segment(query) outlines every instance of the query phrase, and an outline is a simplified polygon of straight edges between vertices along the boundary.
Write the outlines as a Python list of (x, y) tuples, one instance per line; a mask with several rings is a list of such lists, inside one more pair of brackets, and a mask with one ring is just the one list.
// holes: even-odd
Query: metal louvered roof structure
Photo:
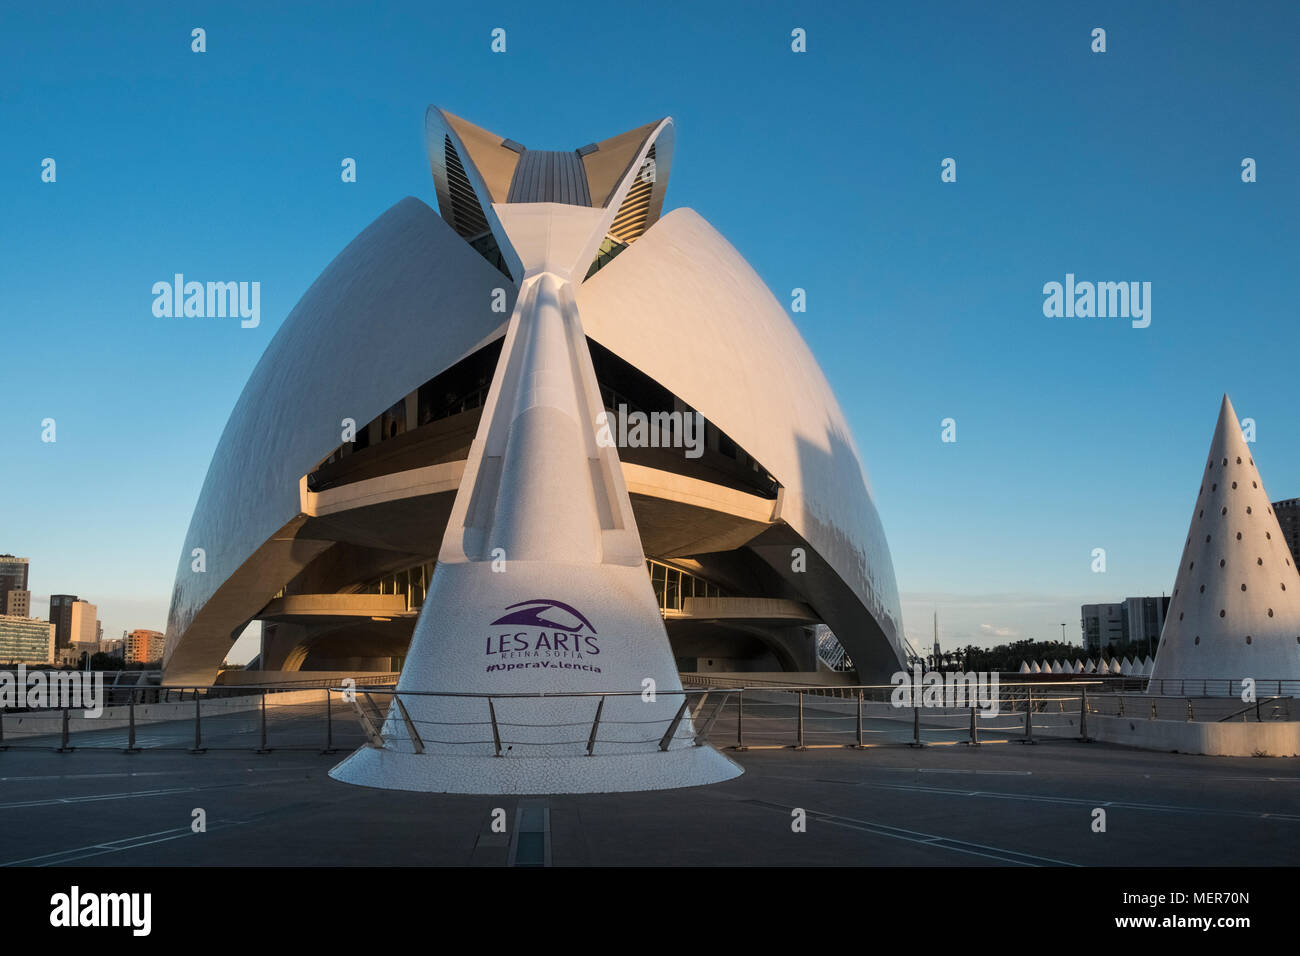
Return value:
[[(479, 251), (492, 261), (499, 249), (490, 241), (503, 230), (495, 207), (503, 204), (514, 205), (548, 203), (603, 209), (616, 205), (617, 211), (606, 231), (606, 239), (620, 250), (638, 240), (661, 216), (672, 154), (673, 130), (671, 119), (664, 118), (610, 138), (569, 150), (531, 149), (517, 141), (500, 136), (433, 105), (426, 112), (426, 140), (440, 211), (464, 239), (488, 241)], [(520, 265), (507, 250), (500, 250), (512, 279), (521, 279)], [(613, 257), (607, 254), (600, 264)]]
[(508, 196), (508, 203), (556, 202), (571, 205), (592, 206), (585, 169), (581, 158), (576, 151), (549, 151), (525, 149), (513, 174)]

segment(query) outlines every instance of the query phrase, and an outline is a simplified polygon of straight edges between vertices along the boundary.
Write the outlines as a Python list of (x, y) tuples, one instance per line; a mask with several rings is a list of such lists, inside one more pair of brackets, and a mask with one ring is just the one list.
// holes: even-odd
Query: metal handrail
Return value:
[[(641, 696), (646, 693), (644, 689), (621, 691), (597, 690), (591, 691), (539, 692), (464, 692), (409, 690), (391, 687), (373, 687), (358, 685), (352, 688), (334, 687), (329, 689), (339, 692), (374, 692), (400, 694), (406, 696), (460, 697), (482, 699), (558, 699), (574, 697)], [(702, 693), (735, 693), (739, 691), (774, 691), (811, 692), (831, 690), (898, 690), (898, 684), (859, 685), (754, 685), (744, 684), (685, 688), (678, 690), (656, 689), (658, 695), (686, 695)], [(999, 688), (1039, 687), (1060, 688), (1070, 686), (1093, 686), (1103, 682), (1096, 680), (1032, 682), (999, 682)]]
[(1294, 699), (1289, 695), (1283, 696), (1274, 696), (1258, 699), (1235, 711), (1223, 717), (1219, 718), (1217, 722), (1223, 722), (1229, 720), (1253, 710), (1256, 712), (1256, 718), (1262, 723), (1262, 719), (1258, 716), (1261, 705), (1269, 703), (1275, 704), (1280, 701)]

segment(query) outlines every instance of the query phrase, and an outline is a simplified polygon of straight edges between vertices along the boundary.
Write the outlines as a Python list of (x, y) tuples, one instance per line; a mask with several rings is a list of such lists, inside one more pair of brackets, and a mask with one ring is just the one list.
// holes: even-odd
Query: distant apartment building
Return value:
[(49, 620), (55, 626), (56, 642), (56, 648), (65, 648), (71, 639), (72, 617), (72, 606), (80, 600), (76, 595), (60, 594), (51, 594), (49, 604)]
[(140, 663), (151, 663), (161, 661), (165, 643), (165, 635), (158, 631), (143, 629), (137, 629), (126, 634), (123, 639), (124, 655), (125, 664)]
[(0, 615), (0, 665), (21, 664), (53, 664), (55, 660), (55, 641), (54, 626), (51, 622), (9, 615)]
[(3, 601), (0, 601), (0, 614), (19, 617), (30, 617), (30, 591), (15, 589), (2, 593)]
[(1166, 596), (1153, 597), (1131, 597), (1117, 603), (1083, 605), (1081, 609), (1082, 619), (1081, 624), (1085, 648), (1091, 654), (1098, 653), (1111, 646), (1131, 642), (1147, 642), (1154, 649), (1158, 642), (1168, 609), (1170, 598)]
[(1145, 643), (1153, 653), (1157, 647), (1164, 624), (1170, 601), (1169, 596), (1156, 597), (1127, 597), (1123, 603), (1126, 616), (1126, 640), (1133, 643)]
[(1124, 642), (1127, 629), (1127, 617), (1123, 603), (1108, 603), (1083, 605), (1081, 609), (1081, 628), (1085, 648), (1090, 654), (1099, 652), (1102, 648)]
[(1289, 547), (1294, 562), (1300, 567), (1300, 497), (1271, 503), (1284, 537)]
[(74, 645), (88, 645), (97, 644), (101, 636), (102, 631), (97, 616), (97, 606), (84, 601), (77, 601), (72, 605), (70, 636), (70, 643)]
[(13, 590), (24, 590), (28, 588), (29, 559), (17, 557), (10, 554), (0, 554), (0, 594)]
[(29, 617), (30, 609), (29, 574), (29, 559), (3, 553), (0, 557), (0, 614), (14, 616)]
[(97, 617), (97, 606), (79, 599), (76, 595), (50, 595), (50, 621), (56, 626), (56, 649), (69, 649), (73, 645), (80, 645), (82, 650), (86, 646), (97, 642), (100, 636), (100, 627)]

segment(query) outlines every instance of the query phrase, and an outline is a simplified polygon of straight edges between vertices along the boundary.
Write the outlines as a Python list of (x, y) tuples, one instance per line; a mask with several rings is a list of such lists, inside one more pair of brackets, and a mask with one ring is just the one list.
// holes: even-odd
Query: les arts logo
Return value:
[(583, 614), (571, 606), (553, 599), (532, 599), (508, 606), (506, 614), (491, 623), (493, 627), (504, 628), (486, 637), (487, 672), (523, 669), (577, 670), (600, 673), (601, 668), (590, 660), (600, 653), (596, 629)]

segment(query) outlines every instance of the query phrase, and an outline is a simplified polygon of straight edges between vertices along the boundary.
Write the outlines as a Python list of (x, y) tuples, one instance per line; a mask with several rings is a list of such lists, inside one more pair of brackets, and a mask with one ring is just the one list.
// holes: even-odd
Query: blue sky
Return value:
[[(944, 644), (1059, 637), (1061, 620), (1078, 641), (1078, 604), (1169, 591), (1222, 393), (1258, 423), (1257, 460), (1272, 498), (1300, 496), (1295, 273), (1300, 256), (1296, 50), (1300, 7), (1291, 3), (1035, 3), (605, 4), (257, 4), (7, 5), (0, 19), (0, 261), (4, 262), (0, 549), (30, 557), (36, 614), (51, 593), (73, 592), (100, 605), (107, 637), (132, 627), (163, 627), (177, 557), (211, 452), (242, 385), (281, 321), (321, 269), (363, 227), (406, 194), (435, 203), (422, 140), (423, 109), (431, 102), (535, 148), (570, 148), (672, 114), (678, 137), (666, 207), (692, 206), (730, 239), (784, 303), (795, 286), (808, 290), (808, 312), (794, 315), (852, 422), (891, 544), (909, 636), (924, 638), (937, 607)], [(261, 281), (262, 326), (248, 331), (232, 320), (154, 318), (150, 287), (173, 274)], [(1043, 284), (1069, 274), (1095, 281), (1151, 281), (1152, 323), (1043, 317)], [(358, 183), (340, 183), (342, 157), (358, 160)], [(507, 53), (489, 52), (492, 28), (507, 29)], [(190, 52), (191, 28), (207, 29), (207, 53)], [(942, 418), (957, 420), (957, 443), (939, 442)], [(1108, 573), (1090, 571), (1092, 548), (1107, 549)], [(808, 53), (790, 52), (792, 28), (806, 29)], [(957, 183), (939, 182), (944, 157), (957, 159)], [(1258, 161), (1258, 182), (1241, 182), (1242, 157)], [(1092, 28), (1107, 30), (1107, 53), (1090, 52)], [(57, 160), (57, 183), (41, 183), (42, 158)], [(42, 419), (57, 420), (57, 442), (40, 441)]]

